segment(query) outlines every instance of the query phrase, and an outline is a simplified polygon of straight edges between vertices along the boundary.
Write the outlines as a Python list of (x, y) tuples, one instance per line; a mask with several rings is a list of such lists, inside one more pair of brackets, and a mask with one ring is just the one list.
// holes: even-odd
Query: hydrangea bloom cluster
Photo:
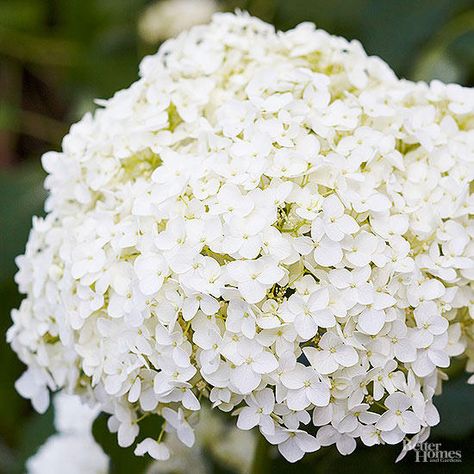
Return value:
[[(14, 313), (8, 341), (28, 367), (16, 387), (41, 412), (48, 404), (48, 391), (63, 388), (99, 403), (122, 447), (138, 442), (136, 454), (164, 460), (170, 456), (167, 432), (189, 447), (194, 441), (192, 418), (207, 397), (214, 407), (237, 416), (237, 427), (246, 430), (256, 427), (290, 462), (333, 443), (343, 455), (354, 451), (357, 438), (366, 445), (399, 443), (404, 437), (423, 433), (440, 420), (433, 401), (451, 357), (468, 354), (468, 369), (474, 370), (474, 234), (472, 181), (474, 177), (474, 91), (454, 85), (415, 83), (398, 79), (382, 59), (367, 56), (359, 43), (332, 36), (307, 23), (285, 33), (246, 15), (216, 14), (209, 26), (199, 26), (163, 44), (157, 54), (142, 60), (139, 80), (101, 105), (94, 115), (86, 115), (64, 139), (62, 153), (48, 152), (43, 158), (49, 192), (45, 219), (35, 219), (25, 255), (18, 258), (17, 283), (26, 297)], [(140, 420), (158, 414), (164, 421), (155, 438), (140, 439)]]
[(31, 458), (26, 462), (26, 470), (28, 474), (63, 474), (67, 465), (67, 474), (107, 474), (109, 470), (109, 459), (94, 439), (91, 432), (92, 424), (98, 413), (97, 407), (90, 407), (81, 403), (80, 397), (58, 393), (54, 399), (54, 423), (57, 433), (51, 436), (47, 440)]
[(147, 43), (154, 44), (172, 37), (193, 26), (208, 23), (212, 17), (213, 14), (219, 11), (219, 6), (216, 0), (158, 0), (147, 7), (140, 18), (138, 24), (138, 32), (140, 37)]

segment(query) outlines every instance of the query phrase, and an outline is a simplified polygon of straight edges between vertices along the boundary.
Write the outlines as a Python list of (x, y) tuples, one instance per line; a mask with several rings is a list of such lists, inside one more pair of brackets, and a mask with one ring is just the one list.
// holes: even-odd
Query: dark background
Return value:
[[(44, 176), (39, 159), (45, 151), (60, 148), (60, 143), (69, 126), (85, 112), (94, 108), (92, 98), (106, 98), (135, 80), (140, 58), (156, 50), (159, 44), (148, 44), (138, 35), (137, 24), (150, 2), (143, 0), (0, 0), (0, 331), (3, 335), (10, 324), (9, 311), (21, 301), (12, 278), (15, 271), (14, 257), (23, 251), (33, 214), (41, 214), (45, 193), (42, 187)], [(359, 39), (369, 53), (379, 55), (388, 62), (400, 77), (416, 80), (438, 79), (470, 86), (474, 84), (474, 2), (470, 0), (267, 0), (233, 1), (220, 1), (222, 10), (245, 9), (282, 29), (288, 29), (303, 21), (311, 21), (333, 34)], [(474, 472), (474, 388), (466, 385), (462, 360), (448, 369), (451, 379), (436, 402), (443, 422), (433, 430), (431, 441), (442, 442), (442, 449), (462, 450), (463, 463), (459, 464), (415, 464), (412, 452), (399, 464), (393, 464), (400, 447), (361, 448), (349, 457), (341, 457), (334, 448), (325, 448), (294, 466), (276, 457), (269, 467), (269, 472), (399, 473), (416, 468), (418, 472)], [(51, 410), (43, 417), (33, 413), (28, 402), (21, 399), (15, 392), (13, 384), (24, 369), (1, 337), (0, 346), (0, 473), (24, 473), (24, 462), (53, 431)], [(117, 449), (113, 436), (106, 433), (104, 419), (99, 419), (94, 432), (112, 457), (112, 472), (143, 472), (144, 460), (134, 458), (130, 450)], [(216, 472), (226, 472), (216, 465)]]

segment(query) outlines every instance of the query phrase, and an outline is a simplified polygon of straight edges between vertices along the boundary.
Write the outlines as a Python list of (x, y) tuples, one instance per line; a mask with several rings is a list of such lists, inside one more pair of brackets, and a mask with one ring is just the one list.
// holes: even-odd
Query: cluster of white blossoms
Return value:
[[(54, 396), (54, 424), (57, 432), (48, 439), (26, 463), (26, 473), (31, 474), (63, 474), (67, 465), (67, 474), (109, 474), (109, 458), (94, 439), (92, 433), (92, 426), (99, 412), (98, 407), (89, 407), (81, 401), (80, 397), (60, 392)], [(197, 474), (207, 474), (210, 470), (209, 456), (228, 470), (237, 474), (249, 473), (256, 440), (253, 432), (239, 430), (231, 420), (227, 420), (215, 410), (211, 410), (207, 405), (203, 405), (201, 411), (193, 416), (199, 420), (194, 426), (196, 440), (192, 448), (183, 445), (174, 432), (167, 435), (167, 445), (175, 454), (166, 461), (157, 461), (148, 466), (147, 474), (155, 474), (184, 473), (190, 471)]]
[[(167, 460), (154, 461), (147, 470), (147, 474), (168, 474), (172, 473), (183, 474), (190, 472), (194, 474), (208, 474), (213, 471), (213, 465), (221, 466), (227, 472), (237, 474), (246, 474), (250, 473), (256, 446), (256, 437), (254, 432), (241, 430), (236, 427), (233, 419), (228, 419), (216, 410), (212, 410), (208, 404), (203, 404), (201, 409), (193, 414), (192, 421), (195, 434), (195, 442), (191, 448), (184, 445), (174, 433), (169, 433), (166, 438), (166, 443), (173, 455)], [(193, 418), (198, 419), (195, 424)]]
[[(453, 356), (468, 355), (468, 370), (474, 371), (474, 91), (457, 85), (415, 83), (398, 79), (381, 58), (368, 57), (358, 42), (334, 37), (308, 23), (284, 33), (248, 15), (216, 14), (209, 26), (199, 26), (163, 44), (157, 54), (142, 60), (139, 80), (101, 105), (94, 115), (86, 115), (64, 139), (62, 152), (49, 152), (43, 157), (48, 191), (47, 217), (35, 219), (25, 255), (18, 258), (17, 283), (26, 297), (13, 315), (14, 324), (7, 337), (27, 368), (16, 387), (41, 412), (48, 404), (48, 392), (62, 388), (99, 403), (122, 447), (137, 443), (135, 454), (166, 460), (171, 454), (166, 439), (170, 432), (188, 447), (195, 439), (192, 420), (205, 397), (217, 408), (236, 416), (237, 426), (245, 431), (254, 427), (290, 461), (334, 443), (342, 454), (352, 453), (358, 439), (366, 445), (393, 444), (429, 429), (440, 421), (433, 400)], [(140, 420), (157, 414), (163, 422), (154, 439), (140, 437)]]
[(154, 44), (172, 37), (193, 26), (203, 24), (209, 22), (213, 14), (219, 11), (219, 6), (216, 0), (158, 0), (148, 6), (138, 21), (138, 32), (140, 37), (147, 43)]
[(65, 470), (69, 474), (107, 474), (109, 470), (109, 459), (94, 439), (91, 433), (92, 425), (99, 412), (97, 407), (90, 407), (83, 404), (78, 396), (68, 395), (59, 392), (54, 399), (54, 422), (57, 433), (51, 436), (26, 463), (26, 473), (31, 474), (63, 474)]

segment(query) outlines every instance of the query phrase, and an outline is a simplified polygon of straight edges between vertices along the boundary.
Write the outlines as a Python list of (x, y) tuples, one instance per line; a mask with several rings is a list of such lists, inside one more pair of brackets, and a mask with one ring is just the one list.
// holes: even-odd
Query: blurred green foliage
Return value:
[[(436, 78), (443, 80), (459, 82), (468, 85), (474, 80), (474, 50), (474, 31), (473, 4), (472, 0), (316, 0), (312, 1), (300, 0), (285, 1), (279, 0), (276, 18), (279, 26), (285, 29), (308, 19), (329, 32), (360, 40), (368, 53), (381, 56), (401, 76), (411, 79), (429, 80)], [(420, 64), (426, 63), (426, 56), (434, 52), (444, 57), (449, 55), (450, 65), (434, 63), (432, 68), (421, 68)], [(470, 37), (470, 52), (459, 41), (465, 36)], [(451, 66), (456, 72), (450, 71)]]
[[(23, 251), (33, 215), (41, 214), (45, 193), (42, 187), (44, 176), (38, 159), (47, 149), (58, 149), (69, 124), (93, 107), (92, 98), (110, 96), (136, 79), (139, 58), (156, 50), (158, 45), (148, 45), (137, 35), (137, 21), (150, 1), (142, 0), (0, 0), (0, 331), (3, 335), (10, 324), (9, 311), (21, 301), (13, 281), (15, 256)], [(220, 0), (221, 9), (243, 8), (284, 30), (304, 21), (311, 21), (331, 33), (360, 40), (369, 53), (379, 55), (389, 63), (400, 76), (416, 80), (439, 79), (473, 86), (474, 80), (474, 4), (471, 0)], [(24, 472), (24, 462), (53, 431), (51, 410), (43, 416), (32, 413), (30, 406), (15, 393), (13, 384), (24, 369), (6, 344), (0, 344), (0, 365), (2, 372), (0, 388), (0, 473)], [(447, 383), (443, 395), (437, 399), (442, 421), (433, 431), (433, 440), (441, 441), (444, 449), (462, 449), (464, 463), (453, 465), (416, 464), (417, 472), (445, 471), (450, 466), (454, 472), (474, 472), (474, 398), (458, 367), (452, 370), (453, 381)], [(350, 457), (342, 457), (333, 449), (324, 449), (294, 467), (275, 457), (267, 467), (269, 472), (280, 473), (303, 472), (337, 472), (392, 473), (405, 472), (414, 459), (410, 454), (401, 464), (393, 464), (399, 447), (362, 448)], [(132, 457), (131, 450), (116, 448), (101, 416), (93, 432), (113, 458), (113, 473), (143, 472), (145, 461)]]

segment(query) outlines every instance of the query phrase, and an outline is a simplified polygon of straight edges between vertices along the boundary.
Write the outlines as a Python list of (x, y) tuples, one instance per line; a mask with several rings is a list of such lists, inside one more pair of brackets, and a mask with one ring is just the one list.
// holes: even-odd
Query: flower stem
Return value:
[(254, 456), (250, 470), (250, 474), (260, 474), (267, 473), (271, 472), (271, 460), (269, 455), (270, 451), (270, 445), (262, 435), (258, 432), (256, 446)]

